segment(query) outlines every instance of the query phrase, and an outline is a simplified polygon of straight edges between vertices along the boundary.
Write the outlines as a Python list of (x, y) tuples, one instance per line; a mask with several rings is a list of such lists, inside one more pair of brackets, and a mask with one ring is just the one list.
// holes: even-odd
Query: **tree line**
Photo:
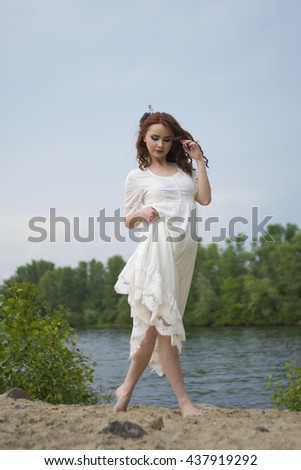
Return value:
[[(245, 242), (226, 240), (225, 247), (212, 243), (207, 245), (199, 244), (192, 282), (184, 319), (185, 326), (229, 326), (290, 325), (301, 324), (301, 232), (295, 224), (282, 225), (275, 224), (269, 226), (269, 233), (274, 241), (267, 241), (263, 237), (255, 241), (247, 249)], [(130, 309), (125, 295), (119, 295), (113, 290), (116, 280), (125, 263), (121, 256), (112, 256), (105, 264), (94, 259), (88, 262), (80, 261), (77, 267), (57, 267), (51, 262), (43, 260), (34, 260), (30, 263), (19, 267), (14, 275), (3, 283), (2, 291), (16, 282), (37, 284), (38, 295), (41, 301), (46, 301), (53, 309), (64, 305), (66, 318), (73, 327), (78, 329), (105, 326), (126, 326), (131, 324)]]

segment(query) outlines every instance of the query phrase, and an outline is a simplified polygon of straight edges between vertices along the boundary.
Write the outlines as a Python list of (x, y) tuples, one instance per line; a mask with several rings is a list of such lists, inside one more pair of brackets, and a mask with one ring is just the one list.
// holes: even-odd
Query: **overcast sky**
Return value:
[[(112, 221), (106, 223), (105, 230), (112, 241), (101, 240), (97, 218), (101, 209), (109, 218), (123, 203), (123, 185), (128, 171), (136, 167), (135, 143), (139, 119), (150, 103), (155, 110), (171, 113), (201, 143), (210, 165), (209, 174), (213, 192), (213, 202), (208, 206), (199, 208), (198, 212), (205, 222), (211, 217), (219, 218), (208, 233), (203, 222), (198, 223), (200, 234), (208, 244), (224, 226), (228, 232), (234, 216), (244, 217), (249, 223), (236, 223), (235, 230), (252, 235), (252, 207), (257, 207), (259, 221), (271, 215), (271, 223), (294, 223), (301, 227), (300, 192), (300, 109), (300, 47), (301, 1), (294, 0), (0, 0), (0, 126), (1, 182), (0, 281), (12, 275), (18, 266), (40, 259), (52, 261), (57, 266), (76, 266), (79, 261), (96, 259), (105, 263), (110, 256), (120, 254), (127, 260), (135, 246), (122, 226), (126, 242), (115, 240)], [(50, 208), (54, 213), (70, 220), (70, 242), (65, 242), (64, 224), (58, 221), (54, 227), (55, 241), (50, 241)], [(88, 217), (95, 226), (94, 240), (84, 243), (74, 238), (74, 218), (78, 218), (80, 236), (88, 237)], [(45, 241), (36, 242), (42, 233), (31, 230), (28, 223), (35, 217), (45, 217), (36, 226), (44, 228)]]

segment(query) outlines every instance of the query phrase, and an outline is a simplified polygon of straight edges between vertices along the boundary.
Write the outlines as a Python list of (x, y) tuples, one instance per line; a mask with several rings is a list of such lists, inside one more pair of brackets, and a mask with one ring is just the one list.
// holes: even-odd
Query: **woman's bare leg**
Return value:
[(135, 354), (132, 359), (128, 372), (124, 381), (122, 385), (117, 389), (115, 393), (117, 401), (113, 409), (115, 412), (122, 411), (126, 411), (132, 395), (134, 388), (138, 381), (148, 364), (151, 358), (154, 348), (157, 337), (157, 332), (155, 327), (150, 327), (147, 331), (145, 337), (141, 343), (140, 348)]
[(185, 387), (180, 363), (178, 350), (176, 346), (172, 346), (170, 336), (158, 335), (159, 353), (160, 361), (164, 372), (177, 398), (180, 408), (182, 416), (184, 417), (201, 415), (201, 410), (194, 406), (187, 394)]

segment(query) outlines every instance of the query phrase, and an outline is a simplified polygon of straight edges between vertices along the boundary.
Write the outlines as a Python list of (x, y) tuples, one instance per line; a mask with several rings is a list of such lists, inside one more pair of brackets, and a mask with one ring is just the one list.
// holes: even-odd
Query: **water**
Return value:
[[(283, 380), (286, 370), (283, 363), (296, 359), (299, 365), (301, 361), (301, 327), (283, 327), (277, 328), (270, 327), (266, 328), (203, 328), (187, 331), (187, 342), (183, 344), (181, 361), (186, 387), (194, 403), (225, 407), (268, 409), (272, 407), (271, 391), (265, 389), (268, 374), (272, 374), (274, 379)], [(84, 354), (91, 354), (96, 363), (94, 387), (101, 387), (108, 394), (113, 393), (123, 380), (129, 366), (128, 362), (130, 329), (104, 329), (78, 332), (78, 346)], [(165, 377), (159, 377), (147, 368), (135, 389), (130, 405), (143, 404), (158, 407), (178, 408), (176, 399)]]

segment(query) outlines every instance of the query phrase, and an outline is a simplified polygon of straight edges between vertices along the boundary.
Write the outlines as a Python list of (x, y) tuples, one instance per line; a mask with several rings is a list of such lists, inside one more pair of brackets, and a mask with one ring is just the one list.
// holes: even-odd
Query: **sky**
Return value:
[[(150, 103), (154, 110), (171, 113), (200, 143), (210, 163), (208, 173), (212, 189), (212, 204), (198, 208), (198, 232), (205, 243), (218, 242), (221, 233), (245, 233), (249, 242), (260, 223), (296, 224), (301, 229), (300, 190), (300, 124), (301, 120), (300, 83), (301, 4), (299, 0), (108, 0), (0, 0), (0, 158), (1, 163), (0, 200), (0, 282), (14, 274), (17, 267), (41, 259), (51, 261), (57, 266), (76, 266), (81, 261), (99, 260), (105, 264), (110, 256), (121, 255), (126, 261), (135, 249), (135, 243), (121, 223), (120, 236), (113, 221), (97, 221), (97, 217), (112, 217), (122, 210), (124, 183), (127, 173), (137, 167), (135, 147), (139, 120)], [(69, 223), (70, 237), (66, 239)]]

